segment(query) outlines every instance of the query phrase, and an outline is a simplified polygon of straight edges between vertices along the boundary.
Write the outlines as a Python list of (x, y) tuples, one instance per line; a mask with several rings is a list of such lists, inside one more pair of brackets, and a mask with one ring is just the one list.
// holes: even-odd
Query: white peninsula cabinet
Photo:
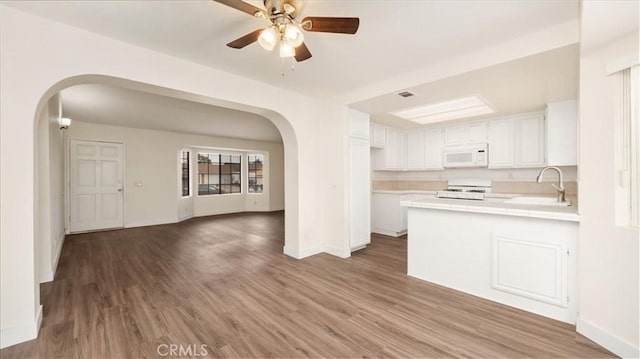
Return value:
[[(508, 209), (495, 208), (493, 213), (486, 213), (486, 204), (478, 204), (477, 212), (470, 212), (472, 205), (460, 205), (460, 209), (454, 209), (450, 202), (446, 202), (447, 208), (408, 207), (408, 275), (454, 289), (575, 325), (576, 317), (576, 256), (578, 223), (565, 213), (560, 215), (558, 219), (530, 217), (527, 213), (538, 212), (520, 209), (510, 209), (513, 213), (509, 216)], [(416, 206), (424, 206), (424, 202), (414, 202)], [(542, 213), (547, 217), (553, 217), (553, 213)]]

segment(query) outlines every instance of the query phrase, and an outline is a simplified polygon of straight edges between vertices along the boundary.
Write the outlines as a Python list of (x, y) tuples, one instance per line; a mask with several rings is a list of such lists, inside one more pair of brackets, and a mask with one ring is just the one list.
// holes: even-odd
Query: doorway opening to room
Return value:
[[(287, 233), (291, 233), (291, 240), (296, 241), (297, 215), (285, 224), (284, 217), (297, 211), (297, 168), (285, 166), (285, 156), (288, 163), (297, 163), (297, 146), (293, 131), (282, 116), (261, 110), (119, 79), (90, 76), (92, 80), (70, 78), (71, 86), (62, 86), (45, 102), (38, 118), (36, 177), (36, 269), (39, 283), (52, 282), (61, 256), (65, 235), (102, 230), (140, 227), (142, 231), (154, 231), (147, 226), (177, 223), (196, 217), (247, 212), (274, 212), (275, 217), (266, 217), (271, 224), (284, 227), (276, 229), (278, 253), (287, 247)], [(72, 119), (71, 124), (63, 128), (58, 124), (63, 115)], [(285, 177), (288, 177), (287, 203), (292, 203), (285, 212)]]

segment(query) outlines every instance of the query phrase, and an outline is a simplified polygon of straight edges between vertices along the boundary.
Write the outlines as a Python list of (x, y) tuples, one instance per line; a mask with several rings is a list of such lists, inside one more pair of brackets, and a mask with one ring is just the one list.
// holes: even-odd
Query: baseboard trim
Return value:
[(302, 250), (296, 250), (286, 246), (283, 249), (284, 254), (285, 254), (296, 259), (301, 259), (312, 256), (316, 254), (322, 253), (323, 251), (322, 247), (318, 246)]
[(640, 357), (640, 348), (636, 347), (629, 343), (608, 332), (596, 325), (580, 318), (578, 318), (576, 331), (581, 334), (619, 356), (625, 358), (636, 358)]
[(330, 246), (325, 246), (324, 248), (324, 252), (331, 255), (336, 256), (340, 258), (349, 258), (351, 255), (351, 250), (349, 249), (342, 249)]
[(4, 329), (0, 332), (0, 349), (4, 349), (4, 348), (37, 338), (42, 319), (43, 308), (41, 304), (36, 315), (34, 322), (28, 325), (23, 326)]
[(52, 264), (52, 268), (45, 270), (39, 274), (39, 283), (45, 283), (50, 282), (54, 280), (62, 250), (66, 236), (63, 232), (58, 241), (59, 244), (56, 252), (56, 256)]
[(374, 228), (374, 229), (371, 230), (372, 233), (384, 235), (392, 237), (396, 237), (396, 238), (404, 235), (407, 234), (407, 231), (398, 232), (386, 231), (388, 230)]
[(140, 221), (125, 223), (124, 228), (144, 227), (149, 226), (178, 223), (177, 222), (177, 217), (173, 217), (175, 218), (153, 219)]
[(39, 284), (46, 283), (53, 281), (54, 277), (54, 272), (51, 270), (45, 270), (39, 274)]
[(194, 217), (203, 217), (220, 215), (233, 214), (243, 213), (246, 212), (243, 208), (234, 208), (232, 209), (216, 211), (208, 211), (194, 212)]
[(66, 236), (63, 232), (60, 237), (58, 241), (59, 244), (57, 250), (56, 256), (52, 267), (53, 269), (53, 274), (52, 281), (55, 276), (59, 262), (63, 246), (66, 239)]
[(194, 218), (194, 216), (192, 215), (187, 215), (189, 216), (180, 217), (179, 216), (177, 221), (178, 223)]

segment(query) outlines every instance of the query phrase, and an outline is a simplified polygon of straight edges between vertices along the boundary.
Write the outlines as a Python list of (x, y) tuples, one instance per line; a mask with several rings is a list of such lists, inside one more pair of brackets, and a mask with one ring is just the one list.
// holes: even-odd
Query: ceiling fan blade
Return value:
[(296, 48), (295, 49), (295, 56), (294, 56), (297, 62), (301, 62), (306, 60), (312, 57), (312, 55), (304, 42), (301, 45)]
[(333, 17), (306, 17), (301, 21), (302, 27), (305, 31), (318, 32), (341, 33), (348, 34), (355, 34), (359, 27), (359, 18)]
[(254, 16), (267, 18), (267, 15), (265, 11), (259, 8), (240, 0), (214, 0), (214, 1), (225, 5)]
[(263, 30), (264, 29), (258, 29), (235, 40), (227, 44), (227, 46), (233, 48), (237, 49), (241, 49), (250, 44), (256, 41)]

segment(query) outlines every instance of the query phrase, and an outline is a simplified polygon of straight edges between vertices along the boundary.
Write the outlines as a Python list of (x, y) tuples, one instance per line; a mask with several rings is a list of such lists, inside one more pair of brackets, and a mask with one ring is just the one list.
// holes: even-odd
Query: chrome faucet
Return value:
[(558, 191), (557, 196), (558, 194), (558, 202), (561, 203), (566, 202), (563, 175), (562, 171), (558, 167), (552, 166), (547, 166), (542, 169), (536, 179), (536, 183), (542, 183), (543, 176), (546, 171), (550, 169), (554, 170), (558, 173), (559, 181), (558, 185), (550, 184)]

